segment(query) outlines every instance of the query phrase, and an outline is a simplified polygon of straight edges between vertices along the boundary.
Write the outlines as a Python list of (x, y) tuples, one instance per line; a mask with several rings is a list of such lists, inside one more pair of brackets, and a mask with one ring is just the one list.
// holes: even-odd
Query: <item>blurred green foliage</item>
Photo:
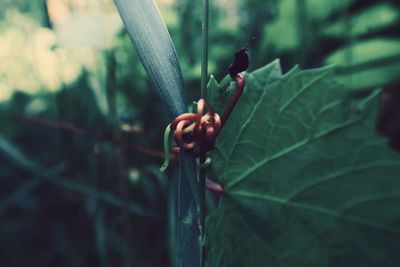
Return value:
[[(158, 167), (162, 161), (162, 133), (168, 119), (165, 111), (150, 87), (146, 74), (124, 30), (111, 0), (101, 1), (39, 1), (5, 0), (0, 3), (0, 189), (0, 266), (167, 266), (172, 261), (167, 252), (171, 249), (173, 223), (168, 221), (167, 214), (175, 209), (173, 205), (167, 206), (174, 180), (159, 173)], [(302, 68), (315, 67), (327, 64), (338, 64), (339, 79), (351, 90), (368, 90), (398, 82), (400, 69), (399, 1), (345, 0), (338, 1), (320, 0), (220, 0), (211, 2), (210, 24), (209, 69), (219, 80), (224, 77), (235, 52), (242, 47), (255, 35), (256, 40), (250, 47), (250, 71), (279, 58), (284, 72), (299, 63)], [(189, 102), (198, 97), (200, 89), (201, 25), (201, 1), (181, 0), (170, 1), (160, 0), (159, 4), (175, 44), (183, 72)], [(176, 176), (172, 168), (170, 177)]]

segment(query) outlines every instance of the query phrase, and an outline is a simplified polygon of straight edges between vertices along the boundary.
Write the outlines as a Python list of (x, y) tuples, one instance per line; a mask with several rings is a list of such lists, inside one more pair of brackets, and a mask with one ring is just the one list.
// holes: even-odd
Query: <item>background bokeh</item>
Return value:
[[(1, 0), (0, 8), (0, 266), (170, 266), (174, 227), (167, 216), (174, 213), (173, 199), (176, 173), (171, 167), (167, 175), (159, 173), (158, 168), (162, 161), (162, 134), (169, 117), (150, 88), (150, 84), (123, 26), (113, 2), (109, 0)], [(209, 70), (219, 80), (224, 77), (236, 51), (243, 47), (252, 37), (256, 38), (249, 48), (251, 71), (280, 57), (284, 72), (298, 64), (303, 68), (319, 67), (328, 64), (336, 64), (338, 80), (350, 90), (362, 94), (365, 90), (397, 84), (400, 79), (400, 3), (395, 0), (378, 1), (368, 0), (215, 0), (211, 2), (210, 19)], [(158, 0), (159, 7), (174, 41), (184, 76), (188, 103), (198, 97), (200, 88), (201, 26), (202, 2), (190, 0)]]

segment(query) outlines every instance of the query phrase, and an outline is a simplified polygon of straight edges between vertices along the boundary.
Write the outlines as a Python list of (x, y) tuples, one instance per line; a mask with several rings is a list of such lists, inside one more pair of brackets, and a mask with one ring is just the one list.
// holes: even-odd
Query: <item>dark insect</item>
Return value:
[(234, 79), (237, 75), (239, 73), (244, 71), (248, 68), (249, 64), (249, 59), (247, 51), (247, 48), (255, 38), (256, 37), (252, 37), (251, 39), (242, 49), (235, 53), (235, 59), (233, 63), (229, 66), (228, 71), (232, 79)]
[(235, 53), (235, 58), (234, 62), (230, 65), (228, 69), (230, 76), (234, 79), (238, 73), (239, 73), (246, 70), (247, 69), (249, 64), (249, 60), (246, 48), (242, 48), (242, 49)]

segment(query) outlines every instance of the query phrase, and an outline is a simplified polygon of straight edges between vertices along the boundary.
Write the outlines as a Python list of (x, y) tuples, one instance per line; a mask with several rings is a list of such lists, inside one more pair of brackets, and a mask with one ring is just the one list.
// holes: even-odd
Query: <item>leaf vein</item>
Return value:
[(228, 183), (228, 187), (232, 187), (236, 185), (247, 177), (252, 173), (271, 161), (279, 158), (286, 155), (294, 150), (299, 148), (318, 138), (328, 135), (336, 130), (344, 128), (350, 126), (359, 121), (359, 119), (351, 120), (337, 125), (329, 128), (324, 131), (319, 132), (321, 133), (316, 134), (314, 138), (306, 138), (276, 153), (269, 157), (267, 157), (250, 168), (244, 171), (244, 173), (235, 179)]
[(250, 193), (243, 191), (235, 191), (230, 193), (233, 195), (249, 198), (253, 198), (267, 201), (273, 204), (276, 204), (288, 206), (288, 207), (300, 209), (317, 213), (350, 222), (365, 226), (379, 230), (386, 231), (400, 236), (400, 229), (394, 228), (395, 227), (384, 226), (369, 220), (358, 218), (353, 216), (345, 215), (334, 210), (330, 210), (323, 207), (313, 206), (303, 203), (293, 202), (287, 201), (284, 199), (272, 196), (261, 194)]

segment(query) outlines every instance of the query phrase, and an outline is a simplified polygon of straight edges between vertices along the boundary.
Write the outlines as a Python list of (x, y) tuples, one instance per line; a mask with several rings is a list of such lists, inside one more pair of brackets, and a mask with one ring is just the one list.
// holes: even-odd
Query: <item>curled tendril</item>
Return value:
[[(245, 83), (243, 76), (237, 75), (235, 79), (237, 84), (236, 89), (230, 101), (224, 111), (222, 120), (205, 99), (200, 99), (197, 103), (197, 113), (184, 113), (173, 120), (167, 127), (164, 134), (164, 143), (165, 159), (163, 164), (160, 169), (161, 171), (165, 171), (169, 164), (170, 156), (170, 152), (174, 153), (178, 153), (181, 148), (192, 152), (194, 156), (198, 157), (205, 154), (205, 153), (213, 148), (217, 137), (237, 102), (243, 91)], [(172, 131), (176, 145), (178, 146), (169, 148), (169, 139)]]
[[(197, 157), (205, 153), (213, 148), (215, 143), (215, 140), (219, 133), (221, 128), (221, 121), (220, 117), (204, 99), (200, 99), (197, 103), (197, 113), (186, 113), (179, 116), (168, 125), (164, 134), (164, 140), (165, 160), (160, 170), (163, 171), (168, 167), (170, 152), (168, 141), (171, 132), (174, 132), (173, 137), (178, 147), (172, 147), (171, 151), (175, 153), (179, 152), (179, 149), (189, 150)], [(204, 114), (205, 109), (208, 111)]]
[[(170, 128), (175, 131), (173, 136), (178, 147), (192, 151), (195, 156), (200, 156), (214, 147), (215, 140), (219, 133), (221, 128), (221, 120), (218, 114), (214, 112), (212, 108), (205, 99), (200, 99), (197, 104), (197, 113), (186, 113), (179, 116), (172, 122)], [(208, 109), (204, 115), (204, 109)]]

